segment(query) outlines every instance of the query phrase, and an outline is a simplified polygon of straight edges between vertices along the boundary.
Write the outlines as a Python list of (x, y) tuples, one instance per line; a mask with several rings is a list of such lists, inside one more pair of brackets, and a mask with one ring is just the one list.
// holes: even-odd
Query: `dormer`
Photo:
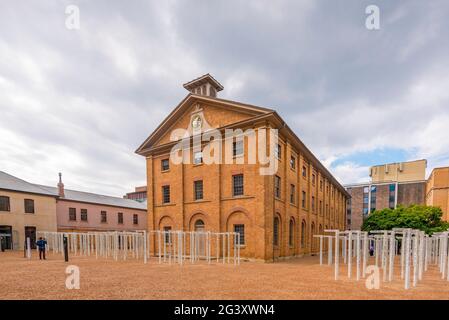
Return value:
[(206, 74), (202, 76), (184, 84), (183, 87), (187, 90), (194, 94), (215, 97), (217, 96), (217, 92), (222, 91), (224, 88), (220, 83), (209, 74)]

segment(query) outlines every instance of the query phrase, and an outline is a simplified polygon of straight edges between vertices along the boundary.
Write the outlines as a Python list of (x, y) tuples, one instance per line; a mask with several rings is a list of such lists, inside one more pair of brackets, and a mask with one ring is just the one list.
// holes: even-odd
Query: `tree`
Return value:
[(400, 206), (395, 209), (388, 209), (377, 210), (370, 214), (365, 220), (362, 226), (362, 231), (385, 230), (390, 230), (394, 228), (412, 228), (421, 230), (430, 235), (436, 232), (445, 231), (449, 229), (449, 223), (441, 220), (443, 214), (441, 208), (421, 205), (412, 205), (408, 207), (404, 207)]

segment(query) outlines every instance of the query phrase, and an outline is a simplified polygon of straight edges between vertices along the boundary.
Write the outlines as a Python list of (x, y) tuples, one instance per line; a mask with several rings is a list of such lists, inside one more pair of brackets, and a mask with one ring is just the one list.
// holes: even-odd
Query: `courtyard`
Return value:
[[(274, 263), (248, 262), (242, 261), (240, 265), (213, 263), (209, 265), (204, 262), (193, 264), (187, 263), (181, 266), (177, 264), (159, 264), (157, 258), (150, 258), (147, 265), (140, 260), (114, 261), (110, 259), (95, 259), (95, 257), (70, 257), (69, 263), (64, 262), (62, 256), (50, 253), (45, 261), (39, 261), (35, 251), (31, 260), (24, 258), (22, 252), (0, 252), (0, 282), (2, 286), (0, 299), (190, 299), (367, 299), (449, 299), (449, 282), (441, 279), (436, 266), (431, 265), (416, 288), (405, 290), (399, 276), (399, 269), (395, 273), (395, 278), (391, 283), (381, 282), (380, 289), (366, 289), (365, 280), (357, 281), (347, 278), (347, 270), (343, 264), (340, 268), (340, 280), (334, 281), (334, 266), (320, 266), (317, 256), (292, 259)], [(67, 289), (65, 285), (67, 275), (64, 271), (68, 265), (77, 265), (80, 271), (80, 289)]]

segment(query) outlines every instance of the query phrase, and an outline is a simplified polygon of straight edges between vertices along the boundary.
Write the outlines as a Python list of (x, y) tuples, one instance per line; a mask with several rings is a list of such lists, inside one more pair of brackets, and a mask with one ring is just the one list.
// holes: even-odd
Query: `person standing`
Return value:
[(39, 252), (39, 259), (42, 260), (42, 257), (45, 261), (46, 259), (46, 249), (47, 241), (41, 237), (40, 237), (36, 244), (38, 246)]

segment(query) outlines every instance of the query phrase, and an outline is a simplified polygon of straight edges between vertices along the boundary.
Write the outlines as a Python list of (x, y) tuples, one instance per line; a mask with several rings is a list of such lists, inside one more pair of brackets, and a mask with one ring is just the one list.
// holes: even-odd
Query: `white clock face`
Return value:
[(193, 129), (197, 129), (201, 128), (202, 121), (200, 115), (199, 117), (198, 115), (194, 117), (192, 121), (192, 125)]

